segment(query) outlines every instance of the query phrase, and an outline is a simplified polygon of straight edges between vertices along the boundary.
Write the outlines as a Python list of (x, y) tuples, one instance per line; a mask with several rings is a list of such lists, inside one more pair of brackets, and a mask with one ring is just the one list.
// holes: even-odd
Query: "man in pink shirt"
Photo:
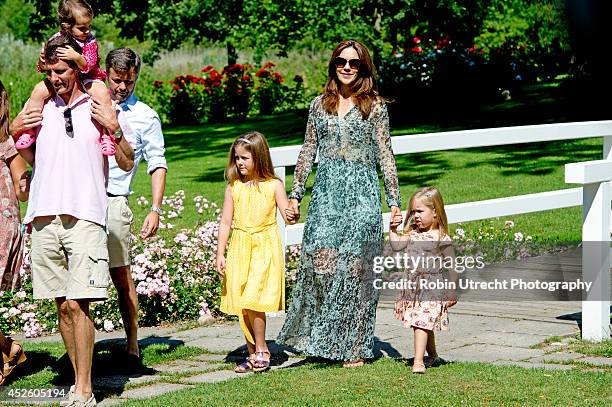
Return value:
[[(69, 400), (71, 406), (94, 406), (96, 402), (92, 392), (91, 371), (94, 341), (94, 326), (89, 314), (89, 302), (106, 300), (109, 281), (107, 239), (105, 228), (107, 204), (106, 187), (109, 164), (100, 149), (100, 139), (103, 129), (100, 123), (115, 124), (115, 112), (91, 101), (80, 82), (78, 68), (73, 62), (60, 59), (56, 52), (67, 45), (80, 52), (78, 44), (70, 36), (60, 36), (49, 41), (46, 46), (45, 57), (48, 69), (48, 78), (56, 94), (46, 101), (41, 112), (26, 111), (14, 120), (11, 130), (14, 134), (28, 127), (36, 129), (38, 135), (34, 153), (31, 149), (20, 150), (20, 155), (34, 167), (30, 188), (30, 197), (24, 223), (32, 223), (32, 248), (31, 252), (34, 298), (54, 298), (58, 309), (59, 328), (75, 372), (76, 383), (70, 389)], [(124, 138), (119, 138), (115, 158), (120, 168), (128, 171), (133, 165), (133, 151)]]

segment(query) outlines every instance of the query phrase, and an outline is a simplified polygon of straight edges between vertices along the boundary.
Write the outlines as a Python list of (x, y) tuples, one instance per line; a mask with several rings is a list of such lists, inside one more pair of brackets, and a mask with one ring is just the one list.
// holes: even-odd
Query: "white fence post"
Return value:
[[(286, 243), (287, 237), (286, 228), (286, 224), (282, 216), (278, 210), (276, 215), (277, 221), (280, 232), (281, 240), (282, 241), (283, 257), (284, 258), (286, 250)], [(282, 166), (283, 167), (274, 167), (275, 173), (280, 179), (284, 186), (286, 181), (286, 167)]]
[(582, 233), (583, 239), (582, 269), (584, 281), (593, 281), (592, 287), (583, 300), (582, 309), (582, 339), (601, 341), (610, 337), (610, 249), (609, 241), (610, 233), (610, 205), (611, 199), (609, 182), (583, 185), (583, 226)]
[(584, 281), (592, 282), (591, 290), (587, 291), (582, 303), (582, 339), (601, 341), (610, 338), (610, 213), (611, 194), (609, 181), (612, 173), (612, 161), (606, 160), (593, 161), (569, 164), (565, 167), (566, 182), (583, 184), (582, 237), (582, 272)]
[[(612, 135), (608, 135), (603, 137), (603, 159), (606, 160), (612, 160)], [(611, 218), (610, 229), (610, 233), (612, 233), (612, 216)], [(612, 188), (612, 182), (608, 182), (611, 186), (608, 188)], [(612, 261), (612, 255), (611, 257), (611, 263)], [(612, 267), (612, 262), (611, 265)]]

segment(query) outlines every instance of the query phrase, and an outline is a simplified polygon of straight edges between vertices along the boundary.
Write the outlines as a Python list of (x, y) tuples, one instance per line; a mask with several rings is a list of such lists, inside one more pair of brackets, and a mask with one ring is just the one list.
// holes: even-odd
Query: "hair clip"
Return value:
[(252, 141), (245, 138), (240, 138), (235, 141), (237, 142), (243, 142), (247, 144), (253, 144)]
[(427, 190), (424, 194), (426, 197), (431, 198), (432, 196), (432, 192), (428, 191)]

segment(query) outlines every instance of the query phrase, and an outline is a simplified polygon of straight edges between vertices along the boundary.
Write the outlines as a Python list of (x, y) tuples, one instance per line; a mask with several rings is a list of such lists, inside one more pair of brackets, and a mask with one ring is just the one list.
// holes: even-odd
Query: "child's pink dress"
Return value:
[[(100, 58), (98, 52), (98, 45), (94, 35), (90, 34), (84, 42), (80, 41), (73, 37), (73, 38), (81, 47), (83, 51), (82, 54), (86, 62), (86, 66), (81, 69), (81, 80), (98, 80), (103, 82), (106, 80), (107, 76), (106, 72), (101, 69), (100, 64)], [(63, 34), (70, 35), (64, 31), (60, 31), (53, 35), (49, 40), (57, 37)], [(39, 72), (43, 72), (41, 64), (39, 59), (37, 66)]]
[[(404, 323), (405, 327), (415, 327), (427, 330), (448, 330), (449, 323), (447, 305), (448, 298), (444, 290), (418, 289), (419, 280), (423, 279), (432, 282), (443, 280), (442, 268), (437, 266), (426, 268), (420, 266), (415, 268), (414, 274), (408, 271), (403, 276), (406, 280), (413, 281), (418, 287), (413, 290), (406, 289), (401, 291), (399, 298), (395, 301), (394, 313), (395, 317)], [(408, 233), (409, 240), (405, 250), (408, 256), (419, 257), (423, 258), (428, 257), (434, 258), (442, 255), (444, 248), (452, 244), (452, 240), (447, 235), (440, 241), (430, 232), (419, 233), (414, 230)], [(422, 256), (425, 251), (427, 256)], [(443, 264), (439, 261), (436, 265)]]

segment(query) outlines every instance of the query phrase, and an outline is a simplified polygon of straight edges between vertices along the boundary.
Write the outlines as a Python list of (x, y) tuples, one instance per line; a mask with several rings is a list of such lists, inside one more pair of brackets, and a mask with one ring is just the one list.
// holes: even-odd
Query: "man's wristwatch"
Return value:
[(150, 211), (158, 213), (160, 216), (162, 213), (162, 208), (154, 206), (151, 206)]
[(114, 134), (115, 141), (118, 142), (120, 141), (123, 136), (123, 133), (121, 128), (119, 128)]

